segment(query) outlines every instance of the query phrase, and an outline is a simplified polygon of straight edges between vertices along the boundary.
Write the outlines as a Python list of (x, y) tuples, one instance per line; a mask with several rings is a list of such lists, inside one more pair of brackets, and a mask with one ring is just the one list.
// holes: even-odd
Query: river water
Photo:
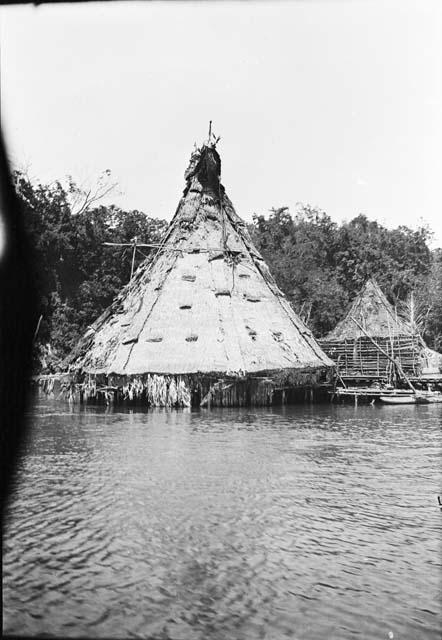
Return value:
[(442, 406), (309, 406), (256, 410), (236, 409), (135, 412), (85, 408), (69, 409), (66, 405), (48, 402), (37, 404), (10, 503), (4, 537), (3, 578), (4, 631), (11, 634), (102, 637), (133, 637), (181, 640), (378, 639), (437, 639), (441, 633), (441, 554), (442, 517), (436, 496), (441, 493), (441, 436)]

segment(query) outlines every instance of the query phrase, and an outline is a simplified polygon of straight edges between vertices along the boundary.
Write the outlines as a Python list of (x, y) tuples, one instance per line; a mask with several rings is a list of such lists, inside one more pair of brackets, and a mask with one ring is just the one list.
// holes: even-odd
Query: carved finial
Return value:
[(219, 140), (220, 140), (220, 136), (216, 137), (216, 136), (212, 131), (212, 122), (210, 119), (209, 124), (209, 131), (208, 135), (207, 146), (211, 146), (212, 148), (216, 148), (216, 146)]

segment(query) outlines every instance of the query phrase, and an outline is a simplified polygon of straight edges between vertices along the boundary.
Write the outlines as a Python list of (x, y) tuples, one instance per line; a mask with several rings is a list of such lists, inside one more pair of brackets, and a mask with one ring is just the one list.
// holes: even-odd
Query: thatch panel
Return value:
[(425, 374), (438, 373), (442, 373), (442, 354), (439, 353), (425, 346), (421, 353), (421, 360), (420, 364), (422, 369)]
[(222, 330), (223, 341), (222, 344), (225, 356), (226, 370), (226, 374), (245, 373), (248, 369), (238, 325), (238, 320), (236, 312), (236, 306), (232, 302), (232, 297), (220, 296), (216, 301), (218, 311), (219, 325)]
[[(218, 304), (214, 292), (209, 270), (200, 268), (203, 257), (198, 254), (187, 254), (180, 262), (179, 273), (188, 273), (197, 272), (198, 276), (195, 282), (183, 281), (178, 278), (169, 278), (148, 323), (140, 336), (139, 342), (128, 365), (132, 369), (139, 371), (147, 362), (150, 370), (155, 371), (185, 373), (207, 369), (213, 360), (214, 370), (221, 370), (225, 361), (224, 347), (217, 341), (213, 339), (213, 331), (219, 324)], [(155, 344), (147, 349), (142, 345), (149, 337), (150, 333), (161, 331), (164, 337), (161, 344)], [(191, 307), (184, 310), (180, 309), (183, 299), (192, 301)], [(197, 340), (188, 340), (195, 336)]]

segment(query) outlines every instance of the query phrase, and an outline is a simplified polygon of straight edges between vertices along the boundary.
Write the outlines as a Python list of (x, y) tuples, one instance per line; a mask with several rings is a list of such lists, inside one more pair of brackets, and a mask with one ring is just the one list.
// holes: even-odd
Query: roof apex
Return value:
[(187, 190), (196, 179), (203, 188), (218, 191), (221, 185), (220, 181), (221, 173), (221, 159), (216, 147), (216, 143), (204, 143), (200, 148), (196, 147), (191, 155), (189, 163), (184, 175), (187, 184), (186, 186)]
[(365, 283), (354, 299), (347, 314), (323, 340), (330, 341), (358, 338), (365, 335), (354, 322), (353, 317), (357, 320), (371, 336), (376, 337), (399, 335), (409, 335), (413, 332), (409, 326), (397, 313), (374, 278), (370, 277)]

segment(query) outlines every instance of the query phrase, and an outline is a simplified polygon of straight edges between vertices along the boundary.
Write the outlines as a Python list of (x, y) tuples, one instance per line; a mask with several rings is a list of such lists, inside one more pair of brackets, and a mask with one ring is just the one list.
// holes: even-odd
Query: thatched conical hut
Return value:
[(70, 375), (86, 400), (87, 396), (137, 399), (149, 405), (225, 405), (270, 404), (290, 400), (297, 389), (314, 388), (324, 382), (333, 364), (320, 348), (309, 330), (297, 316), (271, 276), (263, 259), (252, 243), (245, 224), (237, 215), (220, 181), (221, 160), (214, 145), (207, 144), (194, 152), (185, 175), (186, 188), (163, 241), (153, 257), (140, 266), (129, 283), (88, 331), (68, 360)]
[(398, 373), (418, 381), (432, 366), (437, 377), (439, 364), (434, 365), (436, 352), (429, 350), (419, 333), (407, 322), (398, 315), (374, 279), (369, 279), (354, 300), (347, 314), (330, 333), (319, 341), (323, 349), (336, 363), (339, 375), (346, 382), (364, 382), (376, 381), (395, 384)]

